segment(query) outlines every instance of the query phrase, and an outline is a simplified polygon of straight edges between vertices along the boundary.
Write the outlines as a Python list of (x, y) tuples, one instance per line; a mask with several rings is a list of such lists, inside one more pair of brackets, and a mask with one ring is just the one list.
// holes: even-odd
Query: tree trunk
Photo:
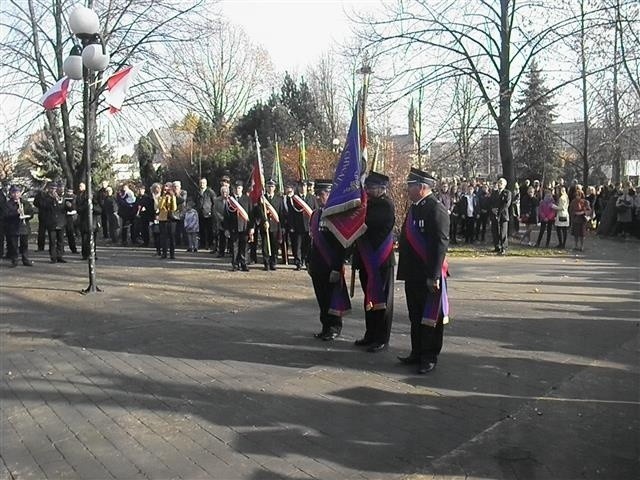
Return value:
[(613, 104), (613, 125), (614, 129), (613, 136), (612, 180), (615, 184), (622, 180), (623, 171), (622, 166), (621, 135), (621, 127), (619, 105), (618, 76), (618, 35), (619, 21), (618, 23), (619, 10), (618, 10), (615, 24), (614, 33), (613, 84), (612, 102)]
[(589, 143), (589, 115), (588, 108), (587, 85), (586, 59), (585, 44), (585, 21), (584, 0), (582, 0), (580, 6), (581, 11), (580, 38), (581, 71), (582, 89), (583, 124), (583, 144), (582, 153), (583, 175), (583, 185), (586, 187), (589, 183), (588, 181), (590, 168), (589, 163), (588, 147)]
[[(511, 142), (511, 101), (510, 68), (511, 64), (510, 51), (511, 17), (509, 13), (509, 6), (510, 0), (500, 0), (501, 8), (501, 40), (500, 63), (499, 107), (498, 130), (500, 155), (503, 172), (502, 175), (507, 181), (509, 187), (513, 187), (516, 178), (513, 159), (513, 154)], [(511, 16), (515, 13), (511, 11)]]

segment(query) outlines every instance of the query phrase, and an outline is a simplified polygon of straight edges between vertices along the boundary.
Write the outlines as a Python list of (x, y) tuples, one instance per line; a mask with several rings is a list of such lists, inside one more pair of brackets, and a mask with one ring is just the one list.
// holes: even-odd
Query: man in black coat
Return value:
[(322, 218), (322, 211), (327, 201), (332, 184), (332, 180), (316, 180), (315, 183), (318, 193), (319, 208), (313, 212), (310, 222), (311, 248), (309, 252), (307, 269), (313, 283), (314, 291), (319, 307), (322, 330), (313, 337), (326, 341), (332, 340), (340, 335), (342, 328), (342, 316), (350, 311), (351, 306), (344, 278), (344, 271), (345, 249), (336, 237), (326, 226), (325, 222)]
[(214, 243), (214, 223), (215, 219), (214, 210), (214, 202), (216, 197), (215, 193), (208, 185), (206, 178), (201, 178), (199, 182), (199, 188), (195, 195), (195, 208), (198, 213), (199, 221), (200, 249), (212, 250)]
[(11, 262), (11, 266), (14, 267), (18, 265), (18, 254), (21, 255), (23, 265), (32, 267), (33, 263), (28, 257), (28, 240), (30, 232), (29, 220), (33, 217), (33, 210), (28, 202), (23, 202), (21, 198), (21, 191), (20, 187), (13, 185), (9, 191), (9, 198), (6, 203), (4, 219), (6, 222), (6, 233), (8, 256)]
[(78, 221), (81, 240), (81, 252), (83, 260), (89, 260), (91, 241), (90, 235), (93, 234), (93, 238), (94, 258), (97, 259), (96, 252), (96, 234), (101, 217), (102, 210), (101, 209), (98, 196), (94, 195), (92, 201), (93, 212), (92, 213), (92, 225), (90, 225), (89, 218), (89, 211), (88, 194), (86, 188), (81, 188), (76, 198), (76, 202), (78, 214)]
[(67, 208), (65, 204), (63, 196), (64, 192), (63, 183), (49, 183), (47, 194), (42, 200), (43, 207), (47, 221), (47, 227), (49, 246), (50, 263), (66, 263), (64, 256), (64, 233), (66, 226)]
[(77, 213), (76, 196), (72, 188), (68, 188), (65, 192), (64, 199), (66, 210), (66, 220), (65, 233), (69, 249), (73, 254), (78, 253), (76, 242)]
[(402, 363), (418, 365), (418, 373), (423, 374), (430, 372), (435, 368), (443, 342), (443, 325), (448, 322), (448, 300), (446, 288), (446, 279), (448, 272), (446, 257), (449, 240), (449, 216), (444, 206), (436, 198), (432, 191), (437, 182), (432, 176), (413, 167), (407, 180), (409, 198), (412, 203), (406, 216), (399, 240), (399, 259), (397, 278), (405, 281), (405, 292), (411, 327), (411, 353), (405, 357), (398, 357)]
[(37, 245), (37, 251), (44, 251), (47, 235), (47, 227), (48, 220), (46, 216), (47, 210), (43, 206), (43, 200), (47, 197), (48, 186), (44, 186), (46, 187), (37, 191), (34, 197), (34, 206), (36, 207), (38, 215), (38, 222)]
[(512, 196), (510, 191), (506, 189), (507, 183), (506, 179), (500, 178), (497, 183), (498, 189), (493, 192), (491, 199), (492, 229), (492, 233), (494, 240), (494, 250), (500, 255), (506, 255), (508, 246), (508, 233), (509, 213)]
[(365, 179), (365, 186), (367, 197), (367, 205), (365, 223), (368, 230), (358, 238), (354, 252), (352, 268), (359, 270), (360, 282), (364, 293), (365, 325), (365, 333), (363, 337), (355, 341), (355, 345), (366, 347), (368, 352), (376, 352), (386, 349), (389, 341), (393, 312), (393, 285), (395, 258), (393, 248), (393, 229), (395, 221), (395, 210), (393, 204), (386, 194), (389, 181), (389, 177), (372, 171)]

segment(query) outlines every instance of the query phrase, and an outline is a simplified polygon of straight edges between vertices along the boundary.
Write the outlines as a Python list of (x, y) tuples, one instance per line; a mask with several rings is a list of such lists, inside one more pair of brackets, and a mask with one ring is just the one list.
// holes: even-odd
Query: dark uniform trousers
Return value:
[(231, 250), (232, 260), (232, 267), (244, 269), (247, 268), (246, 256), (248, 240), (248, 232), (246, 231), (239, 232), (235, 231), (230, 231), (230, 235), (229, 242)]
[[(384, 289), (386, 300), (386, 309), (376, 310), (365, 310), (365, 332), (364, 339), (368, 342), (383, 344), (389, 344), (393, 315), (393, 298), (394, 270), (393, 265), (380, 268), (380, 274), (384, 282)], [(365, 268), (360, 268), (359, 273), (359, 277), (363, 291), (367, 291), (368, 279)]]
[(430, 362), (437, 363), (437, 358), (443, 346), (443, 323), (442, 312), (439, 312), (437, 325), (433, 327), (422, 324), (422, 319), (426, 302), (431, 293), (429, 293), (425, 284), (421, 282), (411, 282), (407, 281), (405, 284), (405, 292), (411, 328), (411, 356), (419, 357)]
[(320, 320), (323, 333), (335, 333), (340, 334), (343, 326), (342, 317), (329, 313), (334, 284), (329, 283), (329, 279), (330, 271), (324, 271), (320, 272), (314, 272), (311, 276), (316, 298), (320, 311)]

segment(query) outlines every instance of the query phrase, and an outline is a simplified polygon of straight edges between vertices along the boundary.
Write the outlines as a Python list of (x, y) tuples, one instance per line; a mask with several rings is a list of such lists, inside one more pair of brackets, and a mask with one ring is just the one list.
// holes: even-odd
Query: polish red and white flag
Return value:
[(43, 106), (45, 110), (51, 110), (61, 105), (66, 101), (72, 80), (68, 76), (64, 76), (49, 88), (39, 101), (39, 103)]
[(107, 79), (106, 83), (107, 88), (104, 92), (106, 102), (110, 107), (110, 113), (114, 114), (120, 111), (131, 86), (133, 83), (141, 68), (142, 62), (134, 65), (128, 66), (117, 72)]

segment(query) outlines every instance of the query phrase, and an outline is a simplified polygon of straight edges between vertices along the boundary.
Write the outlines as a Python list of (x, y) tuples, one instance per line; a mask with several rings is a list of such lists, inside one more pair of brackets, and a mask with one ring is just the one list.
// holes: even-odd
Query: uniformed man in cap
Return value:
[(287, 206), (289, 235), (295, 264), (297, 270), (301, 270), (306, 263), (310, 246), (309, 226), (310, 218), (310, 213), (318, 207), (316, 196), (308, 190), (309, 181), (305, 180), (298, 181), (298, 186), (296, 194), (289, 199), (289, 205)]
[(334, 339), (340, 335), (342, 327), (342, 316), (350, 311), (351, 306), (344, 278), (344, 271), (345, 249), (339, 241), (327, 227), (322, 217), (323, 208), (328, 200), (332, 182), (331, 180), (316, 180), (319, 207), (313, 212), (310, 222), (311, 247), (308, 259), (308, 272), (312, 279), (314, 290), (320, 310), (320, 319), (322, 326), (322, 330), (314, 335), (318, 339), (329, 341)]
[(389, 177), (372, 171), (365, 179), (365, 189), (367, 196), (367, 206), (365, 222), (368, 230), (357, 239), (352, 268), (359, 270), (359, 277), (364, 294), (365, 322), (365, 332), (363, 337), (355, 341), (355, 345), (366, 347), (368, 352), (376, 352), (386, 349), (389, 341), (393, 311), (393, 285), (395, 258), (393, 250), (393, 229), (395, 221), (395, 210), (393, 204), (386, 194), (389, 181)]
[(235, 202), (228, 198), (225, 202), (225, 211), (223, 223), (226, 237), (230, 243), (232, 258), (232, 271), (241, 270), (247, 272), (249, 271), (246, 259), (247, 249), (247, 245), (249, 237), (253, 237), (253, 223), (251, 218), (252, 212), (250, 198), (242, 193), (244, 186), (242, 181), (235, 181), (235, 191), (233, 195)]
[(417, 169), (412, 168), (407, 180), (408, 196), (411, 202), (399, 239), (399, 259), (397, 278), (405, 281), (405, 292), (411, 327), (411, 353), (405, 357), (398, 357), (402, 363), (417, 365), (419, 374), (426, 374), (435, 368), (443, 341), (443, 324), (448, 322), (448, 299), (446, 285), (446, 279), (448, 272), (446, 257), (449, 240), (449, 216), (446, 209), (437, 199), (433, 193), (436, 181), (432, 176)]
[(266, 191), (263, 200), (269, 203), (264, 205), (258, 203), (255, 207), (254, 212), (256, 227), (259, 229), (262, 240), (262, 247), (264, 270), (276, 270), (277, 255), (281, 233), (281, 220), (283, 213), (282, 197), (275, 193), (276, 182), (270, 178), (266, 183)]

